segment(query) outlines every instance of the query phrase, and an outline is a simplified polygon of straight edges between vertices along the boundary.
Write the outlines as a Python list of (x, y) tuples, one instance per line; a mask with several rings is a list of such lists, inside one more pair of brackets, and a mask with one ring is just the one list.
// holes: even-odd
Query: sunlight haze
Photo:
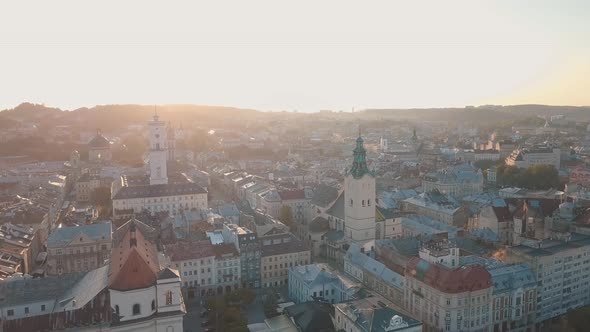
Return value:
[(463, 107), (467, 105), (532, 103), (559, 105), (590, 105), (590, 23), (590, 3), (586, 1), (498, 1), (392, 2), (307, 1), (189, 2), (100, 1), (90, 4), (76, 1), (30, 3), (16, 2), (1, 7), (4, 14), (0, 22), (0, 73), (1, 109), (13, 107), (24, 101), (71, 109), (99, 104), (182, 104), (221, 105), (277, 111), (282, 110), (306, 112), (326, 109), (347, 111), (365, 108)]

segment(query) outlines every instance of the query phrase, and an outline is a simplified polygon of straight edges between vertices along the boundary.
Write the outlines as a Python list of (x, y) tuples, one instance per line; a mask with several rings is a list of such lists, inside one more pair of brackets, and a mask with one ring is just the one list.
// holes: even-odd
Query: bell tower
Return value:
[(167, 131), (164, 122), (159, 120), (158, 112), (155, 112), (153, 120), (149, 122), (150, 147), (149, 152), (150, 181), (150, 185), (164, 184), (168, 184), (167, 171), (167, 161), (168, 157), (167, 144)]
[(366, 160), (366, 151), (364, 147), (364, 143), (359, 130), (359, 135), (356, 141), (356, 146), (353, 152), (354, 157), (352, 167), (346, 174), (344, 187), (345, 209), (345, 238), (357, 242), (363, 242), (375, 239), (375, 199), (376, 195), (375, 178), (374, 174), (368, 168)]

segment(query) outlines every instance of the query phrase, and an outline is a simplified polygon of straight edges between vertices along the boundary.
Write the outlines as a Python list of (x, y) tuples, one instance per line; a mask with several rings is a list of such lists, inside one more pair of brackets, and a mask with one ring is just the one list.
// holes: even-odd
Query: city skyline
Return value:
[(0, 86), (4, 96), (0, 103), (0, 109), (11, 108), (26, 101), (68, 109), (106, 104), (190, 104), (229, 106), (267, 111), (308, 111), (386, 108), (463, 107), (467, 105), (510, 104), (590, 105), (590, 98), (583, 88), (590, 85), (590, 49), (589, 4), (582, 1), (518, 3), (505, 1), (495, 2), (396, 3), (378, 2), (368, 6), (337, 2), (284, 4), (256, 1), (243, 4), (182, 3), (172, 6), (131, 2), (115, 6), (109, 2), (84, 7), (74, 2), (38, 5), (34, 11), (26, 4), (10, 4), (12, 14), (0, 23), (0, 39), (5, 60), (0, 66), (3, 76)]

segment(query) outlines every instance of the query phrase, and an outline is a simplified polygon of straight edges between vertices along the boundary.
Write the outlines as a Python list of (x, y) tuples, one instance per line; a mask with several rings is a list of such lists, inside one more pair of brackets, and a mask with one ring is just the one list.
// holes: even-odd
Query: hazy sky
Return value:
[(0, 5), (0, 108), (14, 107), (25, 100), (69, 109), (100, 104), (127, 103), (187, 103), (246, 107), (268, 110), (315, 111), (321, 109), (345, 110), (375, 107), (436, 107), (490, 104), (541, 103), (549, 104), (590, 105), (590, 1), (517, 1), (319, 1), (185, 1), (75, 1), (15, 1)]

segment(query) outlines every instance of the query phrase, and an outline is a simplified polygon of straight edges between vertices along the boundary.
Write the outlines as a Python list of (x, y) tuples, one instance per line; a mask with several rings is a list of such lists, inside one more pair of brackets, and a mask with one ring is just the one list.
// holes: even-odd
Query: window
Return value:
[(367, 205), (370, 206), (371, 206), (371, 200), (369, 200), (371, 199), (367, 200)]
[(45, 311), (46, 310), (46, 306), (45, 305), (41, 305), (41, 311)]
[(132, 314), (135, 315), (139, 315), (140, 313), (140, 304), (134, 304), (132, 308)]
[(119, 306), (117, 305), (115, 305), (115, 311), (116, 315), (119, 315)]
[(166, 305), (172, 305), (172, 291), (169, 290), (166, 294)]
[(7, 309), (7, 316), (12, 316), (14, 315), (14, 311), (13, 309), (9, 309), (8, 311)]
[(349, 203), (350, 206), (353, 206), (353, 200), (351, 199)]
[(155, 303), (155, 300), (152, 300), (151, 307), (153, 312), (156, 308)]
[(29, 312), (29, 307), (25, 307), (24, 310), (25, 314), (28, 314)]
[(365, 200), (362, 200), (362, 207), (365, 207)]

